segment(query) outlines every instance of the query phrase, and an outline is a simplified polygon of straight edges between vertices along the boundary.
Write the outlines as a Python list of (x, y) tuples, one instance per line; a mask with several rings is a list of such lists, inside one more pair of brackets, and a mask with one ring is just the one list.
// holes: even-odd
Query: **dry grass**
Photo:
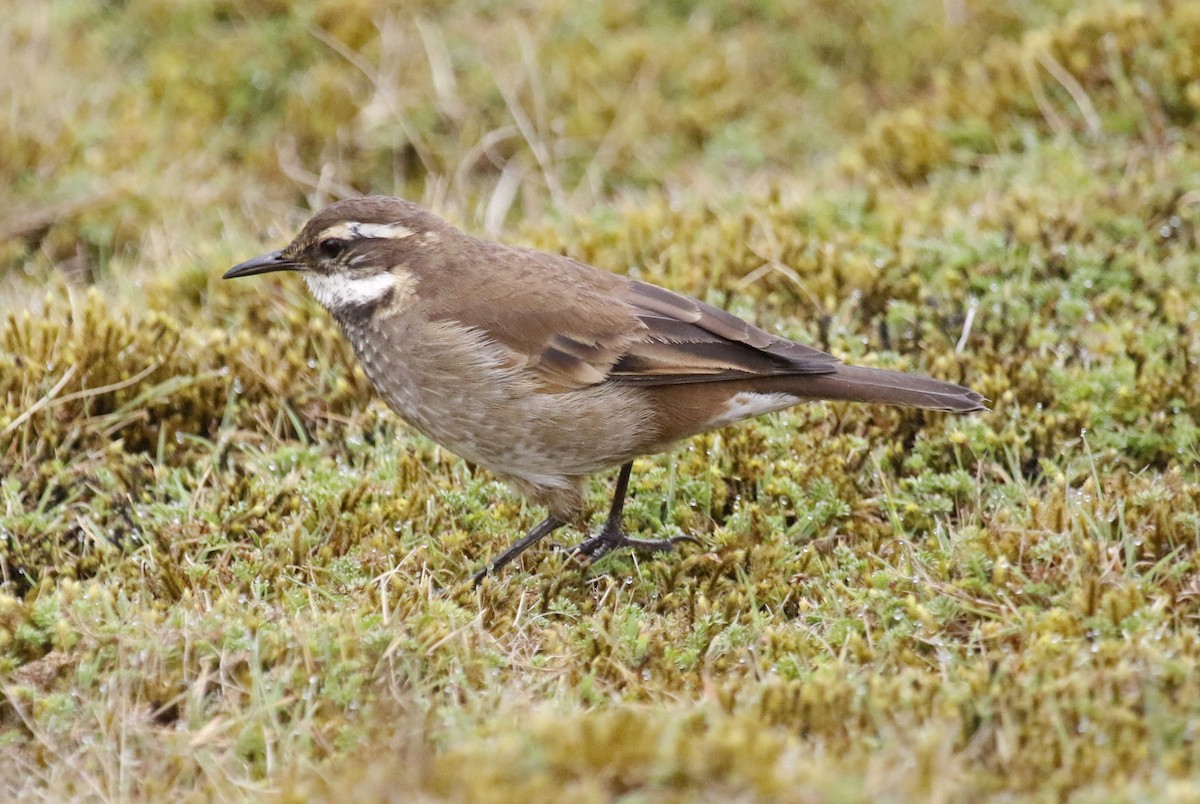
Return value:
[[(109, 6), (65, 1), (9, 5), (0, 50), (9, 121), (0, 139), (0, 774), (7, 797), (104, 800), (259, 797), (418, 800), (966, 800), (974, 797), (1186, 800), (1197, 795), (1200, 617), (1200, 279), (1197, 212), (1200, 10), (1181, 1), (1106, 8), (1065, 16), (1043, 5), (950, 3), (813, 4), (801, 17), (773, 3), (518, 6), (131, 2)], [(649, 562), (616, 555), (585, 571), (542, 549), (474, 592), (463, 580), (537, 518), (493, 479), (411, 432), (376, 401), (328, 317), (288, 278), (235, 288), (216, 279), (227, 264), (285, 240), (308, 207), (354, 191), (395, 191), (434, 205), (469, 228), (540, 246), (688, 292), (849, 358), (965, 380), (994, 400), (992, 412), (965, 418), (820, 403), (697, 439), (676, 453), (637, 462), (628, 516), (640, 533), (696, 533), (705, 545)], [(606, 505), (606, 480), (589, 491), (594, 512)]]

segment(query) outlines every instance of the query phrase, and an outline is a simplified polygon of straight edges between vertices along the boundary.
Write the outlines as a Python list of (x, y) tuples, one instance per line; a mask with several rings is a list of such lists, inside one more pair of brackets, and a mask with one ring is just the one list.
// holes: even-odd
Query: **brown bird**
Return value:
[(224, 279), (278, 271), (301, 271), (312, 294), (335, 317), (372, 382), (396, 413), (435, 442), (509, 480), (525, 496), (548, 509), (548, 517), (473, 577), (476, 583), (558, 528), (581, 517), (584, 479), (591, 474), (620, 466), (612, 505), (604, 528), (575, 549), (593, 560), (619, 546), (662, 551), (687, 538), (645, 540), (629, 538), (622, 529), (622, 511), (633, 458), (665, 451), (684, 438), (813, 399), (872, 402), (957, 412), (983, 410), (983, 397), (968, 388), (913, 374), (845, 365), (829, 354), (766, 332), (725, 311), (654, 285), (606, 272), (567, 257), (476, 239), (405, 199), (364, 197), (335, 203), (314, 216), (288, 246), (234, 266)]

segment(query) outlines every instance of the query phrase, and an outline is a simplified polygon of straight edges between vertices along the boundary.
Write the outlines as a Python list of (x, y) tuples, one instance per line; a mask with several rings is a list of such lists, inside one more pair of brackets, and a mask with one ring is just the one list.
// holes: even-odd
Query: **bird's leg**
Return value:
[(682, 536), (665, 539), (653, 540), (636, 539), (627, 536), (622, 528), (623, 509), (633, 462), (629, 462), (622, 466), (618, 475), (612, 506), (605, 524), (599, 533), (586, 539), (574, 549), (573, 553), (585, 555), (594, 561), (614, 549), (621, 547), (629, 547), (639, 551), (656, 552), (669, 550), (683, 542), (699, 543), (696, 539), (690, 536)]
[(566, 523), (566, 522), (551, 515), (536, 526), (524, 537), (506, 550), (473, 576), (473, 585), (477, 587), (487, 575), (500, 569), (514, 560), (527, 549)]

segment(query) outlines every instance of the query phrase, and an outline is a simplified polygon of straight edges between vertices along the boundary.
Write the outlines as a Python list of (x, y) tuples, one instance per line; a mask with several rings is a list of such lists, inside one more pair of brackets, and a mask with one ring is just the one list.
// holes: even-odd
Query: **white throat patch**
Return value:
[(314, 273), (305, 273), (304, 278), (311, 293), (324, 307), (332, 312), (378, 302), (383, 296), (396, 287), (396, 277), (390, 272), (385, 271), (368, 276), (355, 278), (344, 274), (330, 276)]

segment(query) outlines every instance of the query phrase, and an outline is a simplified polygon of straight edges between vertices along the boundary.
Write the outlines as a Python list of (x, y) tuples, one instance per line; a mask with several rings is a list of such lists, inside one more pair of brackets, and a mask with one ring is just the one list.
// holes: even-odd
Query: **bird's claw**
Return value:
[(592, 563), (618, 548), (630, 548), (638, 552), (663, 552), (668, 551), (685, 542), (699, 545), (700, 541), (694, 537), (685, 535), (662, 539), (650, 540), (631, 538), (619, 530), (613, 531), (606, 528), (594, 536), (590, 537), (571, 549), (570, 554), (574, 556), (584, 556)]

